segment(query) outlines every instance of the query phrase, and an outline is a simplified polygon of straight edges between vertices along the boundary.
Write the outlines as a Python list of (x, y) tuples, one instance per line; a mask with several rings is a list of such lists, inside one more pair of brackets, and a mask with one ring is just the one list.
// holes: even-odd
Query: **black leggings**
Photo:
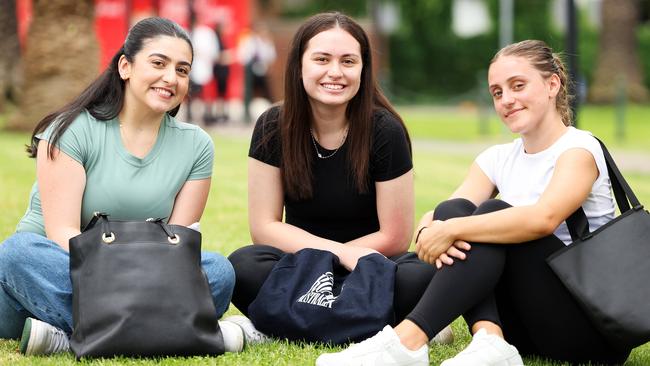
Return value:
[[(501, 326), (506, 340), (517, 347), (521, 355), (530, 355), (572, 362), (623, 363), (631, 350), (618, 350), (611, 346), (589, 321), (584, 312), (552, 271), (545, 261), (549, 255), (566, 245), (553, 234), (539, 239), (519, 244), (491, 244), (471, 243), (472, 247), (465, 260), (456, 260), (452, 266), (446, 266), (437, 272), (417, 305), (407, 318), (415, 323), (431, 338), (447, 324), (462, 314), (469, 327), (481, 320), (488, 320)], [(454, 199), (440, 203), (434, 211), (434, 218), (438, 220), (488, 213), (510, 207), (507, 203), (499, 200), (489, 200), (477, 207), (466, 199)]]
[[(265, 245), (250, 245), (239, 249), (232, 253), (228, 258), (235, 269), (236, 279), (232, 302), (243, 314), (247, 314), (249, 305), (256, 297), (261, 287), (275, 265), (286, 253), (276, 248)], [(394, 306), (396, 322), (401, 322), (415, 306), (429, 284), (436, 271), (434, 267), (420, 261), (414, 253), (406, 253), (398, 256), (388, 257), (397, 264), (394, 292)]]

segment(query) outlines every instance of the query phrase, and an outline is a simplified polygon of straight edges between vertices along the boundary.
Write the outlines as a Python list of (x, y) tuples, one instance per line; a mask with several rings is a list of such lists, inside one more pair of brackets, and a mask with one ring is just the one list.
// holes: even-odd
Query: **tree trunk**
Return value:
[(610, 103), (615, 102), (621, 93), (625, 93), (628, 100), (636, 102), (645, 102), (648, 98), (648, 91), (643, 82), (644, 78), (637, 51), (636, 31), (639, 18), (639, 7), (638, 0), (603, 0), (601, 9), (602, 15), (602, 27), (600, 33), (599, 53), (593, 83), (590, 89), (589, 100), (596, 103)]
[(33, 0), (33, 16), (27, 38), (26, 50), (23, 62), (24, 74), (24, 89), (18, 111), (9, 121), (8, 128), (29, 131), (46, 115), (62, 107), (80, 93), (98, 75), (99, 61), (99, 49), (94, 30), (94, 0)]
[(20, 47), (19, 43), (15, 0), (0, 0), (0, 113), (4, 113), (4, 106), (6, 101), (16, 104), (19, 98), (20, 86)]

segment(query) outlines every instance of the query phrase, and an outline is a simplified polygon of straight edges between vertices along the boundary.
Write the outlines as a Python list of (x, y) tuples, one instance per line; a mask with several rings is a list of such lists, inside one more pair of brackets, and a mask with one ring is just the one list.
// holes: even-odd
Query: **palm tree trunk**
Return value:
[(589, 100), (596, 103), (613, 103), (619, 94), (624, 92), (629, 100), (636, 102), (643, 102), (648, 100), (648, 91), (643, 82), (644, 77), (637, 50), (636, 30), (639, 19), (639, 5), (638, 0), (603, 0), (601, 9), (602, 15), (602, 27), (600, 33), (600, 44), (593, 84), (590, 89)]
[(15, 0), (0, 0), (0, 113), (3, 113), (5, 102), (8, 101), (15, 104), (19, 100), (20, 84), (20, 47), (19, 43)]
[(33, 16), (27, 38), (25, 55), (23, 63), (24, 73), (24, 89), (18, 111), (9, 121), (8, 128), (18, 130), (31, 130), (39, 120), (48, 114), (60, 108), (81, 92), (86, 85), (98, 74), (99, 50), (94, 30), (94, 0), (33, 0)]

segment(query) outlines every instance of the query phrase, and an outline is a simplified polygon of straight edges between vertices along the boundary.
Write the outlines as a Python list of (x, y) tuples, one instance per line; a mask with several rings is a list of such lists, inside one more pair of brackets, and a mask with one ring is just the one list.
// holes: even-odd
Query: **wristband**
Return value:
[(419, 237), (421, 233), (424, 229), (429, 228), (425, 226), (421, 228), (420, 228), (417, 233), (416, 235), (415, 242), (417, 244)]

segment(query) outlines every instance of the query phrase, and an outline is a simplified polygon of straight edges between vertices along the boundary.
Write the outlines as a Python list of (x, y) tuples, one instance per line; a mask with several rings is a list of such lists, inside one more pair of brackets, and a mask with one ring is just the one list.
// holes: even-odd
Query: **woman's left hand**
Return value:
[(371, 248), (355, 246), (353, 245), (343, 245), (338, 255), (341, 265), (345, 267), (348, 271), (352, 272), (356, 266), (360, 258), (367, 255), (379, 252)]
[(466, 260), (466, 252), (471, 249), (471, 245), (464, 241), (460, 240), (456, 240), (450, 248), (446, 252), (441, 254), (435, 261), (435, 265), (437, 269), (441, 269), (443, 265), (451, 265), (454, 263), (454, 259), (462, 260)]
[(452, 237), (445, 228), (445, 221), (433, 220), (426, 228), (422, 229), (416, 243), (416, 252), (419, 258), (420, 259), (430, 264), (434, 264), (436, 260), (443, 254), (447, 252), (455, 241), (455, 238)]

